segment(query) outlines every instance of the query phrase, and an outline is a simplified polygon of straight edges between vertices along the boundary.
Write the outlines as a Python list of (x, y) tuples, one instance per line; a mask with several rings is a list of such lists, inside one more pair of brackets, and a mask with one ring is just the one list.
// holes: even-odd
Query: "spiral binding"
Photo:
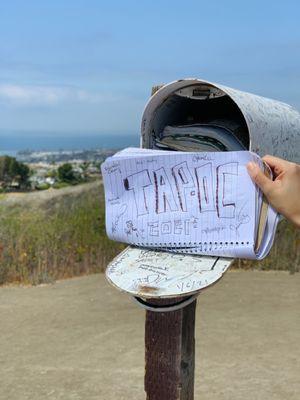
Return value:
[(183, 252), (206, 252), (216, 250), (229, 249), (227, 248), (247, 246), (251, 243), (248, 241), (243, 241), (239, 242), (239, 241), (232, 242), (225, 241), (227, 242), (180, 242), (176, 243), (168, 242), (163, 243), (151, 242), (134, 242), (133, 244), (137, 246), (144, 247), (148, 247), (161, 248), (171, 250), (180, 250)]

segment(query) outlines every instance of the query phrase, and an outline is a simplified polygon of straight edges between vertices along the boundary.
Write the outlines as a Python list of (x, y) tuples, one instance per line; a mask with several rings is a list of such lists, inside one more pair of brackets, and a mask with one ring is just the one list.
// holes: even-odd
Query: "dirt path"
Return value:
[(30, 206), (32, 203), (36, 206), (45, 202), (61, 197), (68, 195), (78, 195), (80, 194), (102, 186), (102, 181), (98, 180), (96, 181), (82, 184), (74, 186), (71, 186), (59, 189), (55, 189), (51, 188), (47, 190), (30, 192), (28, 193), (18, 193), (18, 192), (3, 194), (0, 196), (1, 205), (11, 206), (20, 205), (18, 204)]
[[(144, 356), (143, 330), (144, 312), (125, 295), (119, 293), (107, 285), (102, 274), (62, 281), (50, 286), (21, 288), (15, 287), (0, 288), (0, 400), (100, 400), (141, 400), (145, 398), (143, 390)], [(197, 311), (196, 364), (195, 400), (298, 400), (300, 391), (300, 274), (293, 275), (283, 272), (229, 272), (219, 283), (199, 296)]]

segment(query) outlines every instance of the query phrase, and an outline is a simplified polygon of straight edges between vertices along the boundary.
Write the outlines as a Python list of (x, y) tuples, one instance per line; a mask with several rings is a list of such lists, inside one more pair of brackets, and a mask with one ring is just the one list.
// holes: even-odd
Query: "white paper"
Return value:
[(137, 149), (127, 149), (106, 160), (102, 166), (106, 203), (106, 227), (108, 236), (114, 240), (152, 248), (159, 248), (184, 253), (193, 253), (234, 257), (256, 258), (254, 247), (258, 214), (261, 202), (261, 194), (250, 179), (245, 165), (250, 161), (261, 163), (257, 155), (248, 151), (205, 153), (193, 153)]

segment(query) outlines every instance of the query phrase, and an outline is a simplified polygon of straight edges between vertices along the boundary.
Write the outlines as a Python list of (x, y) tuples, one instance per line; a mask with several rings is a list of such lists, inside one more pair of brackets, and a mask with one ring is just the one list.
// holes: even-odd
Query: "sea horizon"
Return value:
[(118, 149), (133, 146), (139, 146), (140, 134), (126, 133), (122, 134), (116, 133), (98, 133), (59, 133), (43, 133), (39, 135), (38, 133), (10, 132), (7, 133), (0, 133), (0, 155), (8, 155), (13, 156), (17, 154), (18, 152), (27, 150), (32, 151), (63, 151), (101, 149)]

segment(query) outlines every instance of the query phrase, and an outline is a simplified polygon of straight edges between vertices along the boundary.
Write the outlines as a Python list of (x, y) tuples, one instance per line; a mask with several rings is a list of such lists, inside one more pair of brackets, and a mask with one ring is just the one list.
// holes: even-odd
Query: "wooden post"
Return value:
[(155, 94), (158, 90), (164, 86), (164, 84), (158, 84), (160, 85), (153, 86), (151, 92), (151, 96)]
[[(194, 379), (195, 357), (195, 320), (196, 300), (187, 306), (176, 311), (160, 312), (146, 311), (145, 334), (145, 375), (144, 386), (147, 400), (194, 400)], [(150, 304), (161, 306), (175, 304), (183, 298), (163, 299), (151, 300)], [(153, 86), (151, 96), (164, 85)]]
[[(158, 312), (146, 311), (145, 338), (145, 391), (147, 400), (194, 400), (194, 379), (195, 357), (195, 320), (196, 300), (187, 306), (176, 311), (164, 312)], [(170, 300), (151, 300), (151, 304), (162, 305), (176, 303), (178, 299)]]

